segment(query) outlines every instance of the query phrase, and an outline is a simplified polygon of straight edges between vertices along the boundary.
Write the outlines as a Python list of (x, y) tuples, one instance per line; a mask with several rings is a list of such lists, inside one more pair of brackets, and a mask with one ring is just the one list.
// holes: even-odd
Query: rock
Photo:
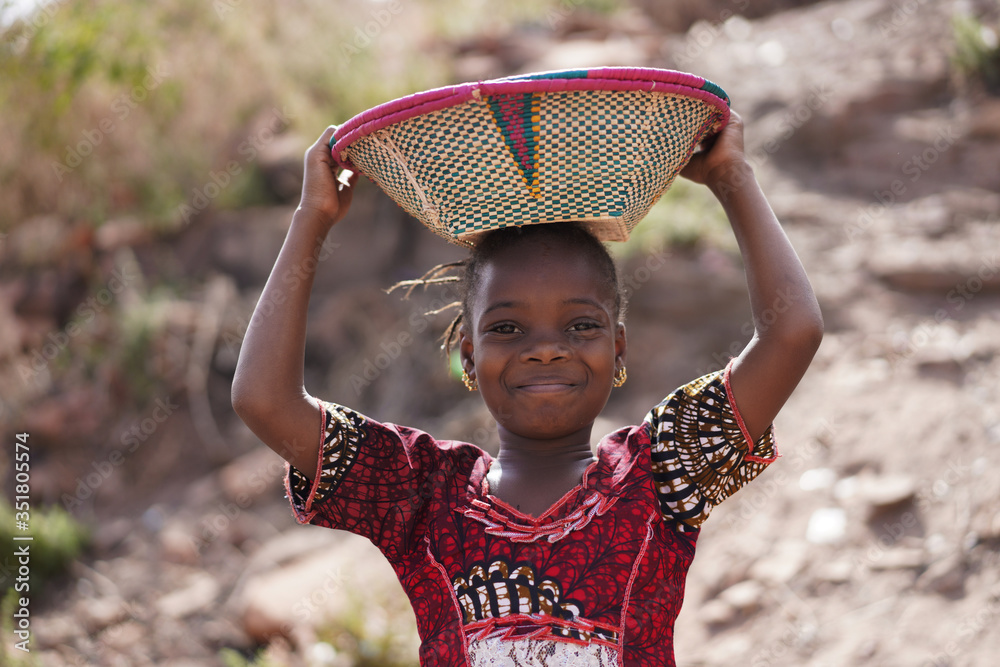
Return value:
[(750, 569), (750, 575), (757, 580), (770, 581), (776, 583), (787, 583), (803, 570), (807, 560), (808, 544), (798, 540), (782, 540), (776, 544), (771, 552), (756, 561)]
[(198, 572), (189, 577), (184, 588), (172, 592), (161, 598), (157, 603), (157, 608), (159, 612), (172, 618), (179, 619), (195, 613), (204, 611), (214, 603), (220, 592), (219, 586), (214, 577), (205, 572)]
[(915, 569), (923, 566), (925, 561), (924, 550), (917, 548), (897, 547), (883, 551), (877, 559), (870, 560), (868, 565), (871, 570)]
[(245, 507), (265, 493), (273, 493), (274, 488), (280, 485), (285, 473), (285, 463), (276, 453), (265, 447), (256, 447), (250, 452), (236, 459), (224, 467), (219, 473), (219, 484), (228, 499), (235, 502), (241, 507)]
[(715, 599), (707, 602), (700, 606), (698, 613), (699, 619), (708, 626), (722, 626), (729, 625), (737, 619), (738, 613), (732, 606), (719, 599)]
[(667, 32), (684, 33), (698, 21), (706, 21), (714, 23), (722, 22), (735, 14), (740, 14), (749, 18), (759, 18), (785, 9), (812, 4), (818, 0), (762, 0), (744, 3), (727, 0), (674, 0), (670, 2), (659, 0), (639, 0), (638, 5), (644, 11)]
[(942, 596), (955, 597), (963, 595), (965, 591), (965, 581), (968, 569), (964, 556), (960, 553), (955, 553), (932, 563), (921, 575), (917, 580), (916, 585), (919, 590), (932, 592)]
[(150, 242), (154, 237), (151, 228), (140, 220), (132, 217), (124, 217), (106, 221), (95, 231), (95, 245), (99, 250), (110, 251), (123, 247), (130, 247)]
[(157, 535), (161, 548), (163, 556), (167, 561), (179, 564), (190, 565), (198, 564), (200, 558), (198, 548), (195, 542), (195, 537), (190, 531), (190, 523), (170, 519)]
[(745, 580), (726, 589), (719, 594), (719, 599), (742, 613), (750, 613), (758, 609), (762, 606), (762, 599), (765, 593), (765, 589), (759, 582), (752, 580)]
[(805, 491), (812, 491), (831, 488), (837, 482), (837, 475), (835, 471), (829, 468), (817, 468), (804, 471), (799, 480), (799, 488)]
[(148, 631), (143, 625), (134, 621), (127, 621), (107, 628), (98, 635), (98, 640), (107, 646), (125, 654), (131, 648), (142, 643), (148, 637)]
[(78, 618), (74, 615), (64, 612), (60, 612), (49, 616), (40, 616), (34, 619), (35, 628), (35, 636), (38, 642), (38, 647), (43, 649), (62, 645), (70, 643), (72, 639), (84, 633)]
[[(235, 604), (245, 632), (256, 641), (265, 642), (277, 636), (293, 639), (299, 644), (312, 635), (313, 629), (325, 623), (348, 618), (368, 618), (374, 614), (389, 615), (406, 612), (409, 604), (390, 566), (370, 541), (354, 535), (337, 534), (337, 543), (301, 555), (269, 569), (263, 569), (260, 564), (266, 560), (253, 556), (257, 571), (247, 576), (244, 587), (237, 593)], [(319, 532), (296, 529), (289, 536), (301, 532)]]
[(885, 475), (881, 476), (864, 476), (858, 478), (858, 484), (855, 491), (855, 499), (867, 506), (869, 516), (873, 516), (881, 512), (902, 506), (913, 501), (916, 493), (916, 484), (912, 477), (904, 475)]
[(129, 616), (128, 608), (122, 599), (118, 597), (104, 597), (93, 599), (81, 599), (75, 606), (75, 612), (86, 632), (92, 635), (109, 626), (122, 621)]
[(839, 584), (850, 581), (855, 569), (855, 565), (846, 559), (841, 559), (832, 561), (820, 563), (814, 572), (817, 578), (823, 581)]
[(647, 62), (647, 55), (633, 40), (620, 38), (603, 41), (582, 40), (578, 39), (556, 44), (538, 60), (531, 63), (527, 68), (534, 71), (543, 71), (561, 69), (584, 68), (600, 66), (636, 66)]
[(300, 135), (292, 133), (280, 135), (261, 148), (258, 156), (257, 167), (269, 192), (278, 203), (297, 203), (302, 191), (304, 153), (311, 143)]
[(993, 98), (988, 98), (981, 101), (971, 109), (972, 115), (969, 120), (968, 133), (969, 138), (1000, 140), (1000, 100)]
[(807, 527), (806, 536), (807, 541), (814, 544), (832, 544), (838, 542), (843, 538), (846, 531), (847, 520), (844, 510), (840, 508), (821, 508), (814, 511), (810, 517)]

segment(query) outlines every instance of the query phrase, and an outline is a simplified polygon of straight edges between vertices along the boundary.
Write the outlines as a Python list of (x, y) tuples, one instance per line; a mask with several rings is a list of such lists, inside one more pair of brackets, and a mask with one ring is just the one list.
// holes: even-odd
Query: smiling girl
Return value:
[[(339, 187), (328, 144), (332, 127), (308, 150), (302, 199), (246, 335), (233, 385), (233, 408), (261, 440), (289, 461), (287, 491), (298, 521), (355, 532), (370, 539), (392, 564), (413, 606), (421, 641), (422, 666), (673, 665), (673, 629), (700, 526), (713, 508), (759, 474), (777, 455), (770, 424), (807, 369), (822, 337), (822, 318), (805, 272), (766, 201), (744, 156), (742, 121), (735, 113), (710, 150), (696, 154), (681, 174), (714, 191), (732, 224), (744, 261), (756, 331), (748, 346), (722, 370), (675, 389), (638, 424), (604, 436), (593, 455), (592, 429), (613, 388), (627, 381), (623, 295), (614, 264), (603, 245), (581, 227), (571, 224), (515, 226), (486, 234), (461, 266), (462, 310), (447, 335), (446, 347), (458, 347), (467, 387), (478, 391), (496, 420), (501, 449), (496, 459), (472, 444), (438, 440), (413, 428), (378, 422), (346, 407), (312, 398), (302, 386), (306, 313), (313, 278), (290, 290), (279, 279), (317, 253), (331, 227), (348, 213), (353, 182)], [(782, 313), (768, 310), (778, 294), (784, 295)]]

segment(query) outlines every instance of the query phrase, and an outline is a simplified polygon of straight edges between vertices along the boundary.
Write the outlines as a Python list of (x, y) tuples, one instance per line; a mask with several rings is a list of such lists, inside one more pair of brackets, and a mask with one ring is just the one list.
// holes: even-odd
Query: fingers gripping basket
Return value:
[(482, 232), (513, 225), (582, 221), (602, 240), (624, 241), (688, 161), (699, 141), (723, 128), (729, 117), (728, 97), (720, 87), (700, 77), (675, 71), (641, 68), (600, 68), (548, 72), (434, 89), (389, 102), (358, 115), (338, 128), (332, 140), (333, 157), (341, 166), (364, 173), (410, 214), (449, 241), (471, 245)]

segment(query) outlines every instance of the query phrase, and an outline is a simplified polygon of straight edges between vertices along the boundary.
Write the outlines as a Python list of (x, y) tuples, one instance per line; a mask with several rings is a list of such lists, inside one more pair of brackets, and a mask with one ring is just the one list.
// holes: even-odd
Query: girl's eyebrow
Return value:
[[(508, 300), (495, 303), (484, 310), (482, 315), (484, 316), (495, 310), (507, 308), (522, 308), (527, 306), (527, 302), (521, 301), (514, 301)], [(564, 300), (562, 305), (585, 305), (594, 307), (598, 309), (603, 309), (602, 304), (596, 300), (584, 297), (577, 297)]]
[(520, 301), (501, 301), (489, 306), (482, 314), (483, 316), (495, 310), (506, 308), (516, 308), (525, 306), (526, 304)]

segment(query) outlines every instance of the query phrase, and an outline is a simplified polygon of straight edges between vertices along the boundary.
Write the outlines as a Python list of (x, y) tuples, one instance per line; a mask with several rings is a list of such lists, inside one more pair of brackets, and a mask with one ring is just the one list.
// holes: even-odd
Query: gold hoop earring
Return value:
[(467, 371), (463, 369), (462, 378), (463, 383), (469, 391), (476, 391), (478, 388), (478, 383), (476, 379), (472, 378), (468, 375)]
[(627, 379), (627, 375), (626, 368), (623, 366), (617, 370), (615, 374), (613, 383), (613, 387), (617, 388), (621, 387), (625, 383)]

